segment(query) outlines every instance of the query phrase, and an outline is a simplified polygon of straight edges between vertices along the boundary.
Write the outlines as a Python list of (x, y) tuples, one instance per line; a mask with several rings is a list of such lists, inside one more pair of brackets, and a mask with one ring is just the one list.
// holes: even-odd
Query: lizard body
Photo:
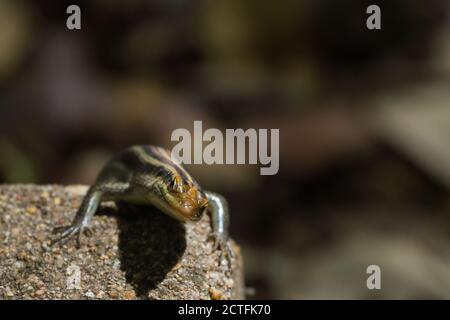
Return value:
[(160, 147), (150, 146), (133, 146), (123, 151), (109, 161), (100, 172), (94, 184), (89, 188), (71, 225), (54, 229), (59, 234), (51, 243), (64, 242), (74, 235), (78, 235), (78, 242), (84, 230), (88, 230), (93, 216), (102, 201), (119, 201), (128, 203), (152, 205), (171, 217), (181, 221), (199, 221), (205, 212), (210, 213), (216, 249), (221, 249), (226, 255), (231, 256), (232, 252), (228, 245), (228, 228), (229, 216), (227, 202), (222, 196), (216, 193), (203, 190), (198, 183), (187, 171), (182, 165), (173, 161), (169, 151)]

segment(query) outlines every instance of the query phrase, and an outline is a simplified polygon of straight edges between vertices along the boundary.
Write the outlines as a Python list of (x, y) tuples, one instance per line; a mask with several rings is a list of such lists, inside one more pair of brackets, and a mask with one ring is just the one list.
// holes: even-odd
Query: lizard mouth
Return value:
[(200, 220), (208, 204), (207, 198), (199, 191), (195, 188), (191, 188), (186, 192), (179, 195), (179, 207), (178, 209), (183, 216), (187, 219), (192, 221), (196, 221)]
[(182, 200), (180, 207), (178, 209), (183, 216), (187, 219), (193, 221), (197, 221), (201, 219), (205, 209), (206, 209), (206, 203), (204, 202), (200, 202), (190, 199), (186, 200)]
[(159, 191), (160, 197), (152, 197), (159, 209), (174, 218), (181, 221), (197, 221), (201, 219), (208, 205), (208, 199), (201, 190), (194, 186), (183, 186), (182, 190), (169, 190), (165, 188), (165, 185), (159, 185), (160, 189)]

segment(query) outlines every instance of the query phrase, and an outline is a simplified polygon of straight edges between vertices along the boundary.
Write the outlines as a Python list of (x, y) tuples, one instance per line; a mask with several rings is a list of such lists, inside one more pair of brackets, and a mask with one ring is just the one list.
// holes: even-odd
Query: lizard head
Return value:
[(178, 174), (173, 174), (168, 178), (160, 179), (159, 183), (155, 184), (158, 190), (160, 207), (164, 212), (179, 220), (186, 221), (196, 221), (200, 220), (207, 209), (208, 205), (208, 199), (197, 183), (190, 177), (184, 177)]

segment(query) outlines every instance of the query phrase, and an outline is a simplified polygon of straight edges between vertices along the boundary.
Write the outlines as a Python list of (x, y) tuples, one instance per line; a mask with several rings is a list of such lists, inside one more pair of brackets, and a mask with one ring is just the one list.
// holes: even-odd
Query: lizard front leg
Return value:
[(82, 232), (90, 227), (92, 217), (93, 217), (102, 201), (112, 199), (116, 196), (122, 196), (129, 188), (129, 183), (114, 183), (112, 184), (107, 184), (95, 185), (89, 188), (75, 217), (71, 224), (67, 226), (56, 227), (53, 232), (58, 234), (51, 242), (51, 246), (57, 243), (63, 243), (70, 239), (74, 235), (78, 234), (78, 243), (79, 245)]
[(225, 198), (219, 194), (208, 191), (204, 191), (207, 197), (209, 202), (209, 206), (208, 211), (210, 215), (211, 219), (214, 240), (215, 242), (215, 249), (218, 249), (222, 251), (222, 255), (226, 255), (228, 259), (233, 257), (233, 252), (229, 245), (228, 238), (229, 217), (229, 213), (228, 204)]

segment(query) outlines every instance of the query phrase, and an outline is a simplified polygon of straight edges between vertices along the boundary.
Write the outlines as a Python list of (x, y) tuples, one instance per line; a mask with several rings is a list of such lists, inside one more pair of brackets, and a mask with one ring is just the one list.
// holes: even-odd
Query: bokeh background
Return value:
[[(0, 183), (29, 183), (90, 184), (106, 161), (118, 151), (132, 144), (154, 144), (171, 148), (170, 133), (177, 128), (193, 129), (193, 120), (202, 120), (205, 128), (280, 128), (280, 170), (276, 176), (259, 176), (259, 166), (241, 165), (189, 166), (204, 187), (225, 194), (231, 205), (231, 235), (242, 247), (249, 298), (279, 299), (346, 298), (450, 298), (450, 8), (446, 0), (415, 1), (289, 0), (281, 1), (241, 0), (190, 1), (186, 0), (122, 1), (117, 0), (63, 1), (1, 0), (0, 5)], [(79, 4), (82, 11), (82, 31), (66, 30), (66, 9), (69, 4)], [(380, 265), (382, 272), (382, 291), (369, 291), (366, 287), (366, 267), (372, 264)], [(366, 28), (366, 7), (377, 3), (382, 9), (382, 30), (370, 31)]]

